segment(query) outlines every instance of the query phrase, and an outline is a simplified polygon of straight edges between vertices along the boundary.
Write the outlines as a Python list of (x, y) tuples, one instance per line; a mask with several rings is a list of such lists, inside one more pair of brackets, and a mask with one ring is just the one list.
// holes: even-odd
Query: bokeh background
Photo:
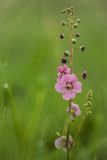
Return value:
[[(62, 132), (67, 114), (65, 113), (68, 103), (63, 100), (60, 94), (55, 92), (54, 87), (56, 80), (56, 69), (60, 62), (61, 57), (65, 49), (69, 49), (67, 42), (59, 40), (59, 34), (63, 32), (63, 28), (60, 23), (64, 18), (60, 11), (62, 9), (73, 5), (76, 10), (76, 16), (82, 20), (77, 30), (81, 33), (81, 37), (79, 41), (80, 44), (86, 45), (86, 52), (77, 52), (74, 56), (74, 69), (76, 74), (80, 74), (83, 70), (87, 70), (88, 74), (87, 80), (84, 81), (80, 78), (83, 83), (83, 93), (79, 95), (75, 101), (81, 106), (83, 105), (85, 96), (90, 87), (93, 91), (93, 97), (92, 116), (85, 120), (83, 127), (79, 136), (79, 144), (76, 150), (71, 152), (71, 157), (75, 160), (107, 160), (107, 1), (105, 0), (46, 0), (0, 0), (0, 160), (65, 160), (66, 157), (64, 152), (56, 150), (54, 146), (54, 141), (56, 137), (56, 131)], [(7, 79), (11, 88), (13, 95), (9, 94), (6, 88)], [(74, 123), (71, 128), (72, 137), (75, 133), (76, 123)]]

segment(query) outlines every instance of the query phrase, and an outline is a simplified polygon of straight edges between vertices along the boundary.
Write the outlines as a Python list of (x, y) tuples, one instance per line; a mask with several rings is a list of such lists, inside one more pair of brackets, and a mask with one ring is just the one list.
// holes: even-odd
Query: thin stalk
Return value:
[[(69, 118), (67, 128), (67, 132), (66, 145), (67, 151), (67, 155), (66, 159), (69, 160), (70, 156), (69, 154), (70, 154), (69, 140), (70, 132), (70, 109), (72, 101), (70, 99), (69, 102), (69, 113), (68, 111), (69, 115), (68, 114)], [(69, 37), (70, 41), (70, 62), (71, 70), (71, 74), (73, 71), (73, 50), (72, 45), (73, 31), (73, 23), (71, 23), (70, 21), (70, 39)], [(73, 18), (71, 19), (72, 21), (73, 22)]]
[(69, 102), (69, 115), (67, 116), (69, 116), (67, 128), (67, 136), (66, 141), (67, 155), (67, 160), (69, 160), (69, 155), (70, 151), (69, 142), (70, 128), (70, 112), (71, 100)]

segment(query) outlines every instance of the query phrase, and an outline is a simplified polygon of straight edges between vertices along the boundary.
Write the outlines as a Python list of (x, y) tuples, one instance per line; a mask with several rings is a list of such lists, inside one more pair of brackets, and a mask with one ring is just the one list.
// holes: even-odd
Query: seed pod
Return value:
[(64, 34), (60, 34), (60, 39), (64, 39), (65, 35)]
[(73, 25), (73, 21), (71, 20), (70, 19), (70, 24)]
[(72, 43), (75, 44), (76, 44), (77, 40), (76, 39), (72, 39)]
[(74, 7), (71, 6), (70, 9), (73, 10), (74, 10)]
[(61, 63), (66, 64), (67, 61), (66, 58), (62, 58), (61, 61)]
[(60, 12), (62, 13), (66, 13), (66, 10), (64, 9)]
[(79, 24), (81, 20), (79, 19), (77, 19), (77, 21)]
[(79, 32), (77, 33), (76, 34), (77, 39), (79, 36), (80, 38), (80, 33)]
[(69, 15), (71, 11), (70, 8), (67, 8), (67, 12)]
[(92, 111), (88, 111), (88, 112), (89, 117), (92, 113)]
[(87, 107), (87, 103), (86, 102), (83, 106), (83, 107)]
[(64, 54), (66, 57), (70, 55), (70, 51), (69, 50), (65, 50), (64, 53)]
[(92, 104), (89, 100), (87, 103), (88, 108), (89, 107), (93, 106), (92, 105)]
[(85, 46), (80, 46), (80, 50), (83, 51), (85, 50)]
[(76, 22), (74, 25), (74, 28), (77, 28), (78, 26), (78, 24)]
[(66, 25), (65, 21), (63, 21), (61, 22), (62, 26), (65, 26)]
[(85, 79), (87, 78), (87, 71), (83, 71), (81, 74), (82, 78)]

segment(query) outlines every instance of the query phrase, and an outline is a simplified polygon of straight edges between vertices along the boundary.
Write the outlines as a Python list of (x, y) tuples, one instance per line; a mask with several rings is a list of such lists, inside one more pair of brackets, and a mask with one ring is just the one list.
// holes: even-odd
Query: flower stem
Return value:
[[(72, 17), (69, 17), (70, 23), (70, 39), (69, 37), (70, 41), (70, 59), (71, 73), (73, 72), (73, 61), (72, 63), (73, 59), (72, 61), (73, 57), (72, 58), (73, 54), (72, 42), (73, 34), (73, 28), (74, 18), (72, 14)], [(70, 109), (72, 101), (70, 99), (69, 102), (69, 112), (67, 113), (69, 113), (68, 117), (69, 115), (68, 119), (67, 130), (66, 146), (67, 150), (67, 158), (65, 159), (69, 160), (70, 156), (69, 154), (70, 154), (69, 138), (70, 132)], [(72, 24), (71, 22), (72, 20)]]
[(70, 126), (70, 112), (71, 100), (69, 102), (69, 117), (67, 127), (67, 135), (66, 142), (67, 154), (67, 160), (69, 160), (70, 147), (69, 146), (69, 138)]

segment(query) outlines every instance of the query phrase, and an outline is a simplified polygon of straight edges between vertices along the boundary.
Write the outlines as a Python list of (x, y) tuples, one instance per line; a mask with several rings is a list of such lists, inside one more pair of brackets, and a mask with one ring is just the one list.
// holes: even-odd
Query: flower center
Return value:
[(69, 90), (73, 89), (73, 87), (72, 83), (66, 83), (66, 86), (65, 86), (67, 90)]

